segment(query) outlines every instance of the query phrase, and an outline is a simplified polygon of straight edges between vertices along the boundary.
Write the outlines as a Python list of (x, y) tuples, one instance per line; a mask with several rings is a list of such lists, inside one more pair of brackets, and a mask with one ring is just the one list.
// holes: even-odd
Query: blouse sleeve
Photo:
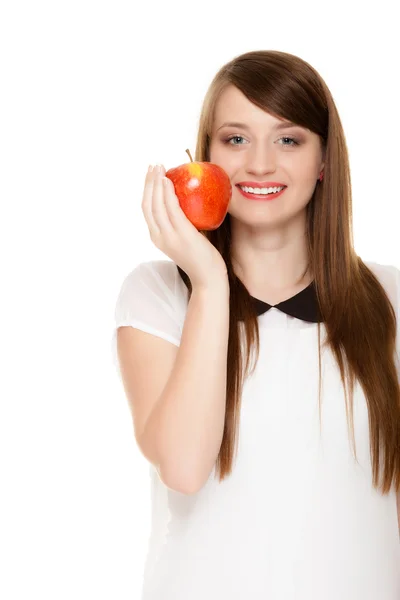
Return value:
[(128, 274), (123, 281), (117, 299), (115, 309), (115, 324), (112, 335), (112, 350), (114, 366), (119, 370), (119, 364), (117, 350), (117, 329), (122, 326), (130, 326), (164, 339), (179, 347), (184, 319), (184, 303), (182, 297), (182, 285), (180, 281), (176, 265), (172, 261), (160, 260), (141, 263)]

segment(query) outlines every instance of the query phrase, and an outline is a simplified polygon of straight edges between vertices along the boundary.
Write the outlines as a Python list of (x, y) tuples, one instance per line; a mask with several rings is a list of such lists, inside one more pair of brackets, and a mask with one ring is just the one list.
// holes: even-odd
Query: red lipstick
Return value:
[[(274, 199), (281, 195), (285, 190), (287, 186), (276, 182), (263, 182), (259, 183), (253, 182), (241, 182), (240, 184), (236, 184), (236, 186), (242, 195), (249, 199), (254, 200), (262, 200), (266, 201)], [(241, 189), (240, 185), (256, 188), (263, 188), (276, 187), (280, 187), (284, 186), (284, 188), (276, 193), (264, 194), (257, 194), (249, 193)]]
[(250, 181), (241, 181), (243, 182), (239, 182), (235, 185), (241, 185), (241, 186), (261, 188), (278, 187), (288, 187), (284, 184), (279, 182), (271, 181), (262, 182)]

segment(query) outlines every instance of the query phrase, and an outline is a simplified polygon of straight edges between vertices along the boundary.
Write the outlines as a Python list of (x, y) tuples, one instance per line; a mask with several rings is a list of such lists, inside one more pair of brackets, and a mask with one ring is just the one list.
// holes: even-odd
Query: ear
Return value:
[(325, 165), (326, 151), (326, 146), (324, 146), (322, 152), (322, 157), (323, 163), (322, 167), (323, 169)]

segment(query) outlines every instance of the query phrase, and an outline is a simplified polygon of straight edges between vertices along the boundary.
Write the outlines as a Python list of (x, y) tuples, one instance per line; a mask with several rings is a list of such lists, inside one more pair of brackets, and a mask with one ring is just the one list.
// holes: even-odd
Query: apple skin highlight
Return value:
[(219, 165), (204, 161), (193, 161), (188, 150), (186, 151), (192, 161), (170, 169), (165, 174), (174, 184), (175, 192), (181, 207), (186, 216), (198, 230), (215, 230), (221, 225), (225, 218), (232, 195), (232, 186), (228, 175)]

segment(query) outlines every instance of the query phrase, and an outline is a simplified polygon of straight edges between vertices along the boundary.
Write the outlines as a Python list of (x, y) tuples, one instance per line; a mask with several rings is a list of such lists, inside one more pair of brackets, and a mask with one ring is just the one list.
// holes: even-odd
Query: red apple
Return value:
[(232, 194), (232, 188), (230, 180), (226, 172), (216, 164), (204, 161), (193, 161), (190, 152), (186, 150), (190, 158), (190, 162), (168, 170), (165, 175), (172, 181), (181, 207), (186, 216), (198, 230), (216, 230), (225, 219)]

